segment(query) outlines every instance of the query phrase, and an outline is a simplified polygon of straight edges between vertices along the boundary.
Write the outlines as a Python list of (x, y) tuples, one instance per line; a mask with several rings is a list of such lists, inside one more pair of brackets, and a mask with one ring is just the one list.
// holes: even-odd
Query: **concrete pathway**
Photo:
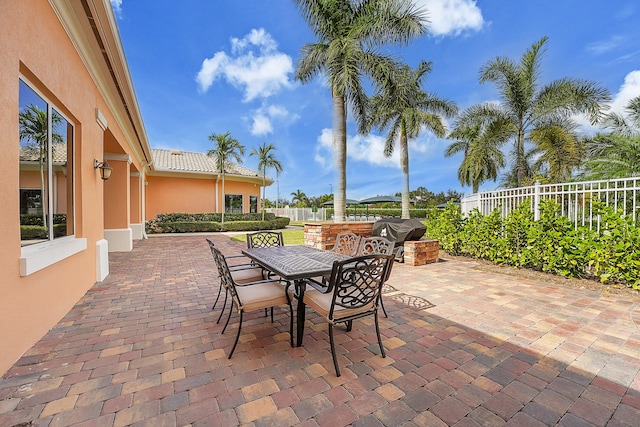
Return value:
[[(337, 327), (336, 334), (342, 377), (335, 377), (329, 346), (326, 323), (308, 308), (305, 342), (302, 348), (288, 347), (288, 311), (276, 309), (274, 325), (257, 312), (246, 316), (240, 343), (231, 361), (226, 358), (235, 336), (237, 317), (223, 337), (216, 321), (220, 309), (210, 310), (219, 288), (213, 260), (203, 236), (163, 236), (137, 242), (132, 253), (111, 254), (111, 273), (105, 281), (96, 284), (48, 334), (22, 357), (0, 380), (0, 426), (235, 426), (525, 426), (640, 426), (640, 340), (638, 299), (561, 287), (547, 282), (482, 271), (476, 263), (450, 260), (419, 267), (395, 264), (384, 298), (389, 318), (382, 318), (381, 325), (387, 358), (379, 356), (372, 319), (355, 321), (352, 333)], [(212, 235), (226, 254), (237, 254), (243, 246), (222, 235)]]

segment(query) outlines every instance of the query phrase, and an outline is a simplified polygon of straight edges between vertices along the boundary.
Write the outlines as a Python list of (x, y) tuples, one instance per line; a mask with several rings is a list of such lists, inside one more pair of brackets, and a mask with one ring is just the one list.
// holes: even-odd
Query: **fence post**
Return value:
[(538, 181), (536, 181), (534, 187), (534, 220), (537, 221), (540, 219), (540, 212), (539, 208), (540, 200), (540, 185)]

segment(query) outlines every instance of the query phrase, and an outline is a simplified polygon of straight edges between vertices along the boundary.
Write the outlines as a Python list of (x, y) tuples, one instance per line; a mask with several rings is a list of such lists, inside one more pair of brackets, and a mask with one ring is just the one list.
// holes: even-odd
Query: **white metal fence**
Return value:
[(593, 212), (593, 202), (598, 199), (618, 211), (622, 210), (635, 221), (638, 216), (638, 209), (640, 209), (640, 177), (632, 177), (623, 179), (575, 182), (556, 184), (538, 185), (476, 193), (461, 199), (461, 211), (465, 214), (477, 208), (484, 216), (499, 208), (503, 218), (522, 203), (528, 203), (536, 221), (540, 216), (539, 206), (541, 200), (552, 199), (560, 205), (560, 214), (570, 219), (575, 226), (587, 224), (591, 226), (598, 223), (599, 219)]
[[(273, 213), (277, 216), (284, 217), (289, 217), (293, 221), (316, 221), (333, 220), (333, 215), (327, 217), (327, 208), (317, 208), (317, 212), (313, 212), (312, 208), (268, 208), (264, 211)], [(375, 221), (381, 218), (379, 215), (373, 213), (369, 214), (367, 208), (360, 208), (360, 210), (349, 208), (346, 213), (346, 219), (349, 221)]]
[(326, 209), (322, 208), (316, 209), (318, 211), (314, 213), (312, 208), (292, 208), (287, 207), (283, 208), (271, 208), (265, 209), (266, 212), (270, 212), (274, 213), (277, 217), (289, 217), (291, 221), (321, 221), (326, 220)]

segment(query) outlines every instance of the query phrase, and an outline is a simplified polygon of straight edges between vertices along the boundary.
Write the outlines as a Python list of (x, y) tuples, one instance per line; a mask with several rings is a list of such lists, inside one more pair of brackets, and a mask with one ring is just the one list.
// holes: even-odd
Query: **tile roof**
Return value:
[[(207, 173), (216, 174), (220, 172), (216, 165), (215, 158), (211, 157), (204, 153), (162, 149), (151, 149), (154, 163), (154, 170), (159, 171), (194, 172), (199, 173)], [(253, 177), (261, 176), (259, 173), (243, 166), (231, 163), (226, 170), (226, 174), (232, 174)]]
[[(39, 158), (39, 149), (36, 145), (32, 144), (30, 145), (21, 145), (20, 150), (20, 160), (30, 162), (38, 162)], [(67, 146), (66, 142), (62, 143), (55, 143), (53, 146), (53, 152), (52, 154), (54, 163), (63, 163), (67, 161)]]

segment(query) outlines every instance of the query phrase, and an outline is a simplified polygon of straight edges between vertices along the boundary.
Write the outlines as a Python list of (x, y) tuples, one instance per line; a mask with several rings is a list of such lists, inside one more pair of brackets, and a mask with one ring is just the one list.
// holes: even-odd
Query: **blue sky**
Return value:
[[(292, 79), (302, 45), (315, 40), (292, 0), (191, 0), (180, 2), (141, 0), (111, 0), (151, 147), (206, 152), (213, 147), (207, 136), (228, 131), (247, 148), (244, 165), (257, 170), (257, 159), (248, 155), (251, 149), (265, 142), (273, 144), (284, 169), (278, 183), (266, 188), (266, 198), (289, 198), (298, 188), (309, 196), (327, 194), (336, 186), (331, 145), (331, 95), (323, 78), (304, 85)], [(525, 1), (501, 0), (415, 0), (427, 10), (429, 34), (404, 47), (390, 46), (384, 50), (395, 53), (413, 67), (421, 60), (432, 61), (433, 69), (425, 81), (425, 90), (456, 103), (461, 111), (472, 105), (498, 98), (493, 84), (479, 85), (478, 76), (481, 66), (497, 56), (506, 56), (517, 62), (526, 49), (546, 35), (549, 39), (542, 63), (542, 83), (565, 77), (597, 81), (613, 95), (612, 109), (620, 112), (628, 100), (640, 93), (640, 5), (636, 0), (547, 0)], [(357, 199), (400, 192), (403, 180), (397, 155), (386, 159), (382, 153), (385, 134), (357, 135), (352, 121), (348, 125), (347, 197)], [(456, 178), (461, 155), (445, 159), (443, 153), (449, 142), (425, 133), (410, 142), (410, 190), (423, 186), (436, 193), (450, 189), (470, 194), (470, 188), (461, 186)], [(488, 182), (480, 190), (496, 189), (498, 183)], [(594, 132), (584, 120), (584, 132)]]

